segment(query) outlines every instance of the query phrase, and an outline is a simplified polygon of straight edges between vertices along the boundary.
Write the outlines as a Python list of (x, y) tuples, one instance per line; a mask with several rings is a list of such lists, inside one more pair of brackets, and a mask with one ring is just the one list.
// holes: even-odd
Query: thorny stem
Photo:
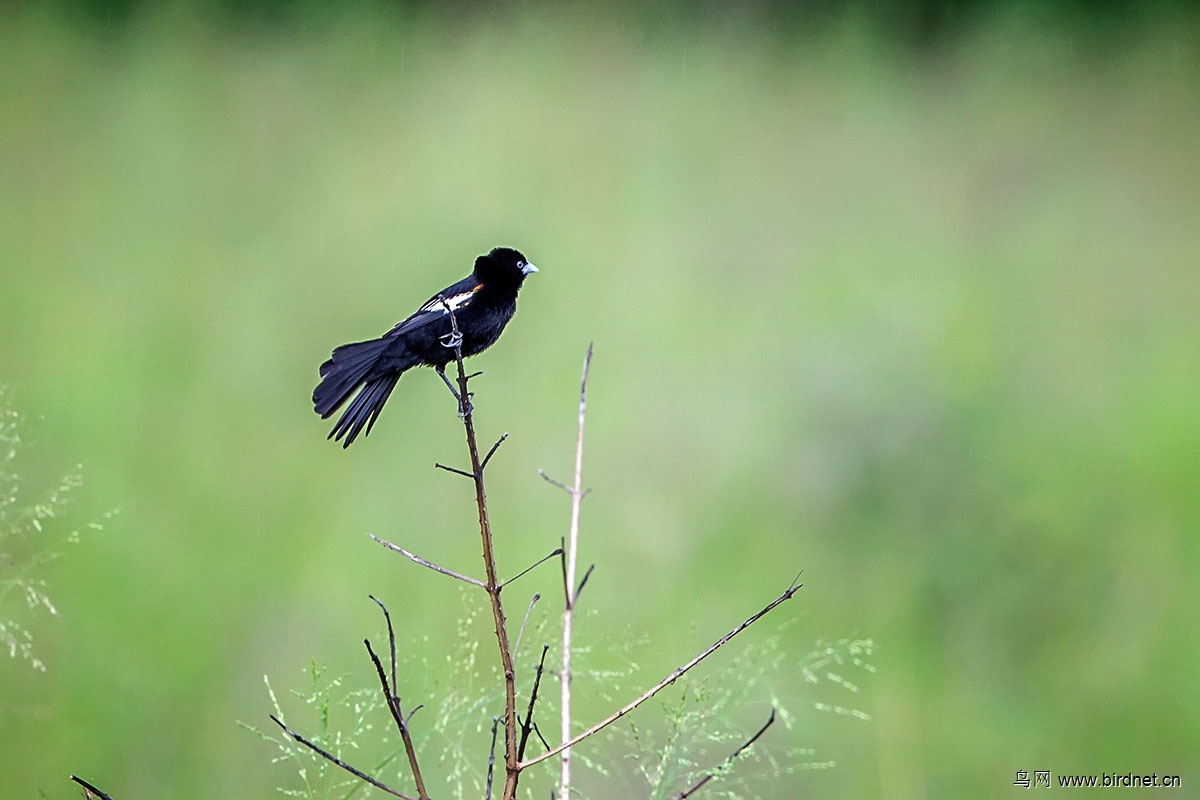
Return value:
[(486, 578), (484, 587), (490, 598), (505, 687), (505, 710), (504, 714), (506, 779), (501, 797), (507, 800), (515, 797), (521, 767), (517, 752), (517, 728), (515, 671), (500, 594), (501, 585), (497, 578), (491, 528), (487, 508), (482, 465), (473, 422), (473, 410), (469, 401), (468, 378), (463, 365), (461, 345), (462, 341), (454, 310), (445, 302), (450, 317), (456, 365), (460, 404), (470, 458), (471, 472), (475, 488)]

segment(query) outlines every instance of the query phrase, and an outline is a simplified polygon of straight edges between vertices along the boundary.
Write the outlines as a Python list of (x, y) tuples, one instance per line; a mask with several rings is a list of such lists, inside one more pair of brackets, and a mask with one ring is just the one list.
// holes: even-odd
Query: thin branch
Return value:
[(408, 800), (418, 800), (396, 790), (395, 790), (338, 758), (289, 728), (273, 714), (268, 715), (286, 734), (299, 743), (307, 747), (332, 763), (360, 779), (393, 796)]
[(491, 731), (491, 743), (489, 751), (489, 757), (486, 784), (485, 800), (491, 800), (495, 761), (495, 749), (497, 737), (499, 718), (494, 716)]
[(577, 603), (579, 595), (586, 584), (592, 573), (595, 568), (594, 562), (587, 570), (576, 589), (574, 595), (574, 599)]
[(771, 713), (765, 724), (735, 751), (718, 767), (706, 775), (694, 785), (676, 796), (676, 800), (685, 800), (711, 781), (717, 773), (729, 767), (740, 755), (751, 747), (757, 739), (761, 737), (774, 722), (776, 717), (776, 711), (773, 707)]
[(396, 666), (396, 651), (394, 631), (388, 610), (382, 601), (370, 594), (369, 598), (373, 600), (380, 608), (384, 616), (388, 631), (389, 639), (389, 647), (391, 663), (391, 686), (397, 687)]
[(439, 573), (482, 588), (486, 588), (485, 583), (475, 578), (450, 570), (427, 560), (411, 552), (400, 546), (369, 533), (368, 536), (380, 544), (403, 555), (416, 563)]
[(566, 541), (565, 537), (561, 537), (560, 540), (562, 583), (564, 594), (564, 608), (571, 606), (571, 593), (569, 584), (567, 578), (567, 568)]
[(539, 601), (541, 597), (540, 593), (535, 593), (532, 597), (523, 620), (522, 624), (515, 642), (513, 646), (514, 657), (519, 650), (519, 646), (526, 628), (530, 616), (535, 604)]
[(441, 469), (446, 471), (472, 479), (475, 478), (473, 474), (469, 472), (453, 467), (441, 464), (440, 462), (435, 462), (435, 468)]
[(507, 439), (509, 434), (506, 431), (489, 450), (482, 460), (480, 465), (482, 469), (486, 468), (488, 463), (501, 444)]
[(546, 657), (549, 649), (549, 645), (544, 645), (530, 697), (526, 716), (521, 728), (521, 736), (518, 748), (518, 759), (523, 758), (528, 739), (533, 725), (532, 720), (534, 708), (541, 679), (543, 674)]
[(569, 744), (572, 718), (571, 704), (573, 616), (578, 590), (572, 593), (571, 588), (575, 583), (581, 501), (584, 495), (582, 488), (582, 471), (587, 400), (587, 386), (594, 343), (589, 343), (583, 363), (578, 410), (578, 429), (575, 456), (574, 484), (568, 487), (543, 475), (546, 480), (567, 490), (571, 497), (571, 511), (563, 579), (566, 596), (563, 615), (560, 684), (560, 734), (564, 745), (561, 749), (560, 789), (563, 800), (569, 800), (571, 780), (571, 756)]
[(561, 489), (569, 494), (572, 492), (572, 488), (566, 484), (551, 477), (543, 470), (539, 468), (538, 473), (545, 481), (554, 486)]
[(70, 779), (84, 788), (88, 798), (95, 797), (101, 800), (113, 800), (111, 796), (100, 790), (85, 780), (74, 775), (70, 775)]
[(782, 603), (794, 596), (802, 585), (794, 580), (785, 591), (766, 606), (717, 640), (713, 644), (621, 709), (579, 734), (545, 753), (520, 763), (519, 768), (524, 769), (554, 756), (596, 733), (629, 713), (667, 686), (672, 684), (682, 676), (722, 646)]
[(542, 745), (545, 749), (549, 749), (550, 746), (544, 737), (541, 733), (539, 726), (534, 722), (532, 727), (534, 732), (537, 736)]
[(416, 751), (411, 738), (407, 720), (403, 715), (400, 699), (394, 688), (394, 683), (390, 688), (381, 662), (371, 646), (369, 639), (364, 639), (365, 645), (377, 671), (389, 709), (399, 729), (420, 800), (429, 800), (418, 763)]
[(556, 556), (560, 556), (562, 552), (560, 548), (556, 549), (519, 573), (501, 584), (502, 588), (522, 577), (526, 574), (547, 561)]
[(388, 610), (383, 602), (371, 595), (383, 613), (388, 631), (391, 672), (391, 683), (390, 688), (379, 659), (374, 652), (369, 641), (364, 640), (370, 656), (376, 667), (389, 708), (398, 726), (414, 778), (419, 797), (424, 800), (428, 798), (417, 759), (416, 751), (411, 738), (408, 723), (413, 713), (421, 707), (419, 704), (407, 718), (403, 715), (398, 689), (398, 684), (396, 675), (397, 665), (394, 629)]

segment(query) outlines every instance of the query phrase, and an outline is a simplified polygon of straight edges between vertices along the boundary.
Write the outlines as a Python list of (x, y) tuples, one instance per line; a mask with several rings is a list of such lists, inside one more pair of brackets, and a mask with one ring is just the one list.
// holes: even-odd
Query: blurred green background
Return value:
[[(728, 722), (749, 733), (773, 698), (791, 705), (796, 724), (771, 731), (763, 744), (783, 768), (834, 760), (836, 768), (771, 777), (769, 763), (748, 764), (751, 796), (858, 798), (1010, 797), (1016, 770), (1177, 774), (1189, 795), (1200, 780), (1200, 313), (1200, 17), (1180, 9), (986, 4), (970, 13), (903, 15), (897, 3), (789, 15), (786, 5), (712, 6), (699, 14), (667, 2), (646, 8), (361, 6), (331, 14), (305, 5), (229, 7), (15, 4), (0, 8), (0, 376), (25, 419), (21, 472), (32, 490), (82, 460), (85, 481), (66, 525), (122, 511), (45, 572), (61, 616), (29, 622), (48, 671), (0, 659), (0, 792), (6, 797), (77, 797), (66, 776), (75, 771), (120, 798), (268, 797), (297, 779), (269, 745), (235, 723), (268, 724), (267, 673), (296, 728), (313, 730), (313, 716), (287, 692), (305, 689), (312, 659), (355, 686), (373, 685), (361, 638), (381, 634), (370, 591), (390, 604), (405, 649), (423, 653), (403, 689), (409, 706), (451, 690), (457, 622), (477, 606), (455, 586), (378, 548), (368, 530), (462, 571), (479, 572), (470, 485), (431, 466), (464, 461), (461, 430), (442, 384), (428, 371), (405, 377), (371, 437), (343, 452), (310, 409), (317, 367), (335, 344), (380, 334), (495, 244), (519, 246), (539, 267), (501, 344), (478, 360), (477, 421), (485, 440), (510, 432), (489, 475), (502, 572), (511, 575), (555, 546), (567, 523), (567, 500), (536, 475), (569, 476), (581, 356), (595, 339), (581, 562), (596, 563), (577, 634), (597, 667), (622, 668), (621, 643), (633, 638), (637, 674), (578, 688), (581, 724), (665, 673), (804, 574), (798, 597), (697, 674), (729, 682), (734, 651), (779, 639), (780, 665)], [(871, 637), (873, 670), (840, 670), (862, 693), (806, 683), (796, 666), (820, 639)], [(588, 754), (614, 768), (608, 778), (578, 767), (589, 797), (642, 796), (618, 741), (605, 739)], [(548, 566), (511, 590), (510, 619), (540, 590), (547, 637), (554, 629), (555, 569)], [(802, 712), (819, 701), (856, 707), (872, 720)], [(483, 753), (487, 734), (471, 728), (464, 750)], [(661, 728), (662, 707), (650, 705), (638, 725)]]

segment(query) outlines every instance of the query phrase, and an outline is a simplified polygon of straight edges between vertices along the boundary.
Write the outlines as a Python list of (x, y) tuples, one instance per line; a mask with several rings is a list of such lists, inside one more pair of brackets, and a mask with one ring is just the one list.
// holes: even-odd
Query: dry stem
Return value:
[(312, 750), (324, 758), (347, 772), (393, 796), (407, 800), (417, 800), (410, 796), (393, 789), (374, 778), (335, 756), (286, 726), (280, 719), (271, 713), (268, 717), (277, 724), (289, 737)]
[(718, 771), (728, 768), (740, 755), (751, 747), (766, 731), (776, 720), (776, 711), (773, 707), (771, 713), (765, 724), (736, 750), (715, 770), (707, 774), (695, 784), (677, 795), (675, 800), (685, 800), (693, 795), (714, 778)]
[(397, 686), (396, 673), (396, 652), (394, 630), (388, 610), (382, 602), (371, 596), (383, 612), (388, 630), (391, 665), (391, 681), (390, 685), (380, 660), (371, 646), (369, 639), (364, 642), (376, 669), (389, 709), (399, 729), (420, 800), (429, 800), (419, 765), (415, 746), (411, 737), (408, 721), (420, 706), (406, 717), (403, 712)]
[[(506, 622), (500, 595), (501, 585), (497, 578), (491, 528), (487, 508), (483, 474), (483, 463), (480, 457), (473, 421), (473, 410), (469, 399), (468, 378), (463, 365), (461, 346), (462, 339), (454, 311), (449, 304), (445, 304), (450, 316), (460, 402), (471, 466), (470, 472), (475, 488), (486, 578), (484, 587), (490, 598), (505, 687), (505, 708), (504, 717), (506, 778), (501, 798), (514, 798), (521, 768), (517, 752), (517, 728), (515, 672), (506, 626)], [(487, 455), (489, 459), (494, 453), (498, 442)]]
[(85, 780), (74, 775), (70, 775), (71, 780), (84, 788), (86, 795), (89, 800), (94, 797), (100, 800), (113, 800), (110, 796)]
[[(571, 737), (572, 708), (571, 703), (573, 615), (578, 590), (574, 588), (577, 565), (578, 535), (581, 502), (585, 493), (582, 487), (582, 468), (586, 411), (587, 383), (593, 351), (593, 343), (589, 343), (584, 362), (581, 381), (578, 421), (578, 430), (575, 457), (574, 483), (570, 487), (548, 478), (543, 472), (544, 478), (568, 492), (571, 497), (571, 515), (567, 541), (565, 545), (564, 580), (564, 604), (560, 678), (561, 742), (568, 743)], [(571, 781), (571, 747), (564, 747), (561, 751), (560, 766), (560, 796), (562, 800), (569, 800)]]

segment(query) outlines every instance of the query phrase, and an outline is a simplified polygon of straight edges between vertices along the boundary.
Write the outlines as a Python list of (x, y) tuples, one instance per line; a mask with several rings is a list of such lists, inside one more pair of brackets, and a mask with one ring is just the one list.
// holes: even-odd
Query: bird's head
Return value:
[(519, 288), (528, 275), (538, 271), (537, 267), (533, 264), (520, 252), (514, 249), (505, 247), (496, 247), (487, 254), (479, 256), (475, 262), (474, 272), (481, 282), (485, 284)]

